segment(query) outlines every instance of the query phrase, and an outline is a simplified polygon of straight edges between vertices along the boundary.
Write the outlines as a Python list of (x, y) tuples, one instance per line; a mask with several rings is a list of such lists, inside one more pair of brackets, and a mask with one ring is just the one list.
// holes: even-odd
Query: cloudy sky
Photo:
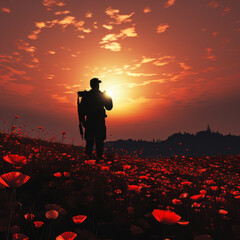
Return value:
[(114, 108), (108, 115), (106, 120), (108, 128), (107, 132), (109, 140), (134, 138), (149, 140), (153, 138), (163, 139), (176, 132), (188, 132), (193, 133), (206, 128), (209, 123), (211, 128), (226, 134), (230, 133), (239, 135), (240, 111), (240, 70), (239, 52), (240, 18), (239, 14), (240, 0), (97, 0), (0, 0), (0, 112), (1, 130), (7, 130), (15, 115), (20, 116), (15, 122), (16, 126), (24, 126), (25, 132), (36, 136), (39, 126), (43, 127), (45, 140), (54, 136), (60, 140), (62, 130), (66, 132), (66, 141), (70, 142), (73, 136), (77, 144), (81, 143), (78, 130), (78, 120), (76, 110), (77, 91), (86, 89), (90, 90), (89, 81), (93, 76), (102, 79), (101, 90), (106, 90), (113, 96)]

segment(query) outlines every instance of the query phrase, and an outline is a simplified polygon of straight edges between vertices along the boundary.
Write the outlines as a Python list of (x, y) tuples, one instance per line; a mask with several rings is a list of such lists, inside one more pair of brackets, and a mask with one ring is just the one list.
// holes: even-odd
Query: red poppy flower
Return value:
[(56, 219), (59, 215), (59, 213), (55, 210), (51, 210), (47, 211), (45, 215), (47, 219)]
[(58, 240), (72, 240), (76, 238), (77, 236), (77, 234), (73, 232), (65, 232), (61, 234), (55, 239)]
[(131, 167), (131, 165), (124, 165), (123, 168), (123, 170), (129, 170)]
[(10, 173), (6, 173), (0, 176), (0, 184), (1, 186), (15, 188), (20, 186), (27, 182), (30, 178), (29, 176), (25, 175), (20, 172), (8, 172)]
[(207, 169), (198, 169), (197, 171), (200, 173), (206, 172)]
[(55, 175), (53, 176), (58, 177), (62, 177), (62, 173), (61, 172), (57, 172), (53, 174)]
[(116, 189), (114, 192), (118, 194), (121, 194), (122, 192), (122, 190), (120, 189)]
[(189, 223), (189, 221), (181, 221), (181, 220), (177, 222), (178, 224), (183, 225), (188, 225)]
[(101, 171), (109, 171), (109, 167), (107, 166), (102, 166), (100, 167)]
[(62, 215), (66, 215), (67, 213), (67, 212), (64, 208), (60, 208), (58, 211), (59, 214)]
[(63, 172), (63, 175), (66, 177), (70, 177), (72, 175), (68, 172)]
[(219, 214), (224, 215), (228, 214), (228, 211), (224, 210), (225, 209), (220, 209), (219, 212)]
[(143, 175), (139, 177), (139, 179), (144, 180), (148, 180), (149, 178), (150, 177), (146, 176)]
[(215, 184), (214, 180), (210, 179), (211, 180), (205, 180), (206, 184)]
[(31, 213), (28, 213), (24, 215), (24, 218), (27, 220), (31, 220), (29, 221), (33, 220), (33, 217), (34, 219), (35, 215)]
[(180, 196), (180, 198), (186, 198), (190, 195), (187, 193), (182, 193)]
[(72, 218), (74, 222), (74, 223), (79, 224), (80, 224), (86, 220), (87, 216), (85, 215), (79, 215), (75, 216)]
[(205, 196), (201, 194), (196, 194), (198, 195), (194, 195), (190, 197), (190, 199), (195, 200), (199, 200), (203, 198)]
[(119, 175), (124, 176), (127, 174), (123, 171), (117, 171), (113, 173), (116, 175), (117, 175), (121, 176)]
[(128, 185), (128, 190), (137, 192), (141, 192), (140, 191), (142, 187), (143, 186), (133, 185)]
[(194, 202), (191, 206), (192, 207), (199, 208), (201, 205), (201, 203)]
[(172, 200), (173, 204), (177, 205), (181, 205), (182, 203), (182, 201), (178, 199), (174, 199)]
[(188, 225), (189, 223), (189, 221), (178, 220), (180, 221), (176, 222), (181, 225)]
[(86, 160), (83, 162), (87, 165), (95, 165), (96, 164), (96, 160)]
[(8, 162), (13, 165), (17, 168), (20, 168), (27, 163), (27, 160), (25, 156), (21, 156), (14, 154), (10, 154), (3, 157), (3, 159), (7, 162)]
[(204, 190), (200, 190), (200, 192), (202, 195), (206, 195), (207, 191), (203, 189)]
[(34, 224), (36, 228), (40, 228), (44, 223), (45, 222), (39, 221), (34, 221)]
[(12, 235), (12, 239), (15, 240), (28, 240), (29, 238), (25, 235), (21, 233), (16, 233)]
[(172, 225), (178, 222), (181, 218), (181, 216), (180, 216), (175, 213), (171, 211), (167, 210), (154, 209), (152, 213), (156, 220), (160, 222), (161, 223), (169, 225)]
[(184, 181), (180, 183), (183, 185), (188, 185), (188, 186), (192, 184), (193, 183), (188, 181)]

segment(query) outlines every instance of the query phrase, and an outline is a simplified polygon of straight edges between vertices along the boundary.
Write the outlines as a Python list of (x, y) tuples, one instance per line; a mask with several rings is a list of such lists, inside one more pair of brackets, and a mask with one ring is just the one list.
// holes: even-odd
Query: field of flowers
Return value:
[(93, 159), (87, 159), (83, 148), (74, 146), (47, 142), (35, 139), (17, 137), (12, 134), (0, 134), (0, 239), (67, 240), (118, 240), (133, 239), (137, 240), (188, 239), (200, 240), (211, 239), (240, 239), (240, 156), (204, 157), (199, 158), (183, 157), (150, 159), (130, 156), (123, 154), (116, 154), (113, 149), (105, 151), (104, 159), (98, 163)]

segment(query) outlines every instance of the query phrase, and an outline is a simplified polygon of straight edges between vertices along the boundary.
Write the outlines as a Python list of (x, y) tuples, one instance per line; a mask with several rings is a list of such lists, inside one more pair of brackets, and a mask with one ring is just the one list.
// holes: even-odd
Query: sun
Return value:
[(127, 78), (113, 74), (107, 74), (107, 75), (99, 79), (103, 80), (101, 85), (100, 85), (102, 93), (103, 92), (105, 92), (105, 94), (111, 97), (113, 102), (113, 109), (112, 113), (118, 115), (123, 113), (123, 109), (125, 113), (129, 108), (129, 90), (127, 87)]
[(125, 92), (125, 88), (123, 85), (123, 83), (121, 77), (117, 76), (113, 74), (108, 74), (101, 80), (103, 80), (102, 83), (101, 88), (106, 94), (112, 98), (114, 102), (121, 102), (122, 98), (124, 98)]
[(112, 90), (107, 90), (106, 89), (105, 94), (111, 97), (112, 98), (114, 98), (115, 94), (114, 95), (114, 90), (110, 89)]

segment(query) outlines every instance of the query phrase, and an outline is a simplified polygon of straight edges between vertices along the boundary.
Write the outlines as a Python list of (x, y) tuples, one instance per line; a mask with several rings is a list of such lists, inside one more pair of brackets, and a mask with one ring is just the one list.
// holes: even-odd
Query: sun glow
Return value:
[(106, 89), (105, 94), (109, 96), (113, 99), (115, 94), (114, 95), (114, 91), (112, 90), (107, 90)]
[(132, 96), (132, 91), (133, 90), (128, 87), (129, 77), (125, 76), (118, 76), (120, 75), (105, 73), (107, 74), (101, 74), (100, 79), (102, 80), (102, 84), (100, 85), (101, 91), (105, 92), (105, 94), (111, 97), (113, 102), (113, 109), (111, 112), (111, 117), (117, 116), (118, 117), (127, 115), (129, 116), (136, 113), (139, 104), (132, 100), (135, 96)]
[(104, 91), (106, 95), (110, 96), (112, 98), (113, 102), (119, 104), (125, 97), (125, 93), (126, 91), (124, 89), (123, 84), (121, 79), (119, 79), (119, 76), (111, 75), (107, 75), (109, 76), (104, 77), (103, 82), (101, 87), (103, 91)]

